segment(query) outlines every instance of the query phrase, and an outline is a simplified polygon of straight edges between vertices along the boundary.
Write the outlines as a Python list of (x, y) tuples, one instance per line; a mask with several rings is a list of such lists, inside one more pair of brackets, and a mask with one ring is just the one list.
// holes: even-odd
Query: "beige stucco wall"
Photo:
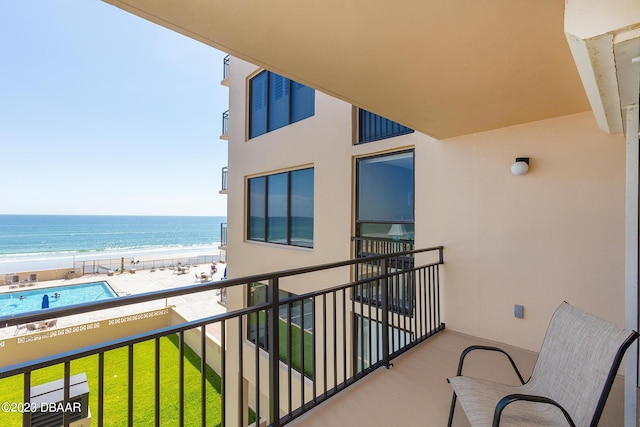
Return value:
[[(608, 135), (598, 130), (591, 113), (583, 113), (437, 142), (425, 138), (417, 143), (416, 198), (416, 242), (418, 247), (439, 244), (445, 245), (445, 265), (443, 269), (443, 297), (444, 317), (450, 329), (535, 350), (539, 347), (551, 313), (564, 300), (620, 324), (624, 324), (624, 233), (625, 145), (622, 135)], [(509, 169), (515, 157), (531, 157), (530, 170), (525, 176), (513, 176)], [(525, 305), (525, 317), (521, 320), (513, 316), (513, 304)]]
[[(228, 218), (228, 277), (236, 277), (348, 259), (352, 256), (355, 158), (415, 147), (415, 211), (417, 248), (445, 245), (441, 284), (443, 319), (449, 329), (537, 351), (553, 311), (563, 300), (620, 324), (624, 324), (624, 229), (625, 147), (622, 135), (608, 135), (599, 130), (591, 113), (582, 113), (441, 141), (417, 133), (353, 147), (352, 106), (316, 91), (315, 116), (247, 141), (247, 77), (256, 73), (256, 66), (231, 58), (230, 101)], [(246, 180), (251, 177), (310, 166), (315, 168), (314, 249), (306, 249), (246, 241)], [(349, 281), (348, 268), (304, 280), (283, 281), (282, 288), (296, 294)], [(514, 177), (509, 169), (516, 157), (531, 157), (529, 174)], [(228, 289), (228, 308), (244, 306), (246, 290)], [(514, 303), (525, 306), (524, 320), (513, 317)], [(229, 334), (228, 349), (238, 348), (237, 334)], [(229, 373), (238, 368), (236, 359), (229, 356)]]
[[(219, 338), (214, 336), (210, 331), (207, 331), (206, 344), (206, 363), (219, 375), (221, 375), (222, 370), (221, 368), (222, 364), (221, 347)], [(187, 345), (200, 357), (202, 356), (201, 328), (186, 330), (184, 336)], [(174, 325), (186, 323), (188, 320), (173, 308), (172, 308), (169, 314), (169, 321), (170, 325)], [(211, 326), (213, 328), (219, 328), (220, 324), (218, 323)]]
[[(230, 98), (231, 123), (229, 145), (229, 273), (232, 277), (346, 259), (352, 256), (354, 159), (360, 156), (415, 146), (416, 164), (415, 181), (416, 247), (445, 246), (445, 266), (443, 270), (443, 316), (449, 329), (537, 350), (552, 312), (564, 299), (593, 313), (622, 324), (624, 308), (624, 138), (620, 135), (608, 135), (598, 129), (591, 112), (572, 115), (440, 141), (418, 133), (358, 146), (352, 146), (352, 106), (316, 91), (316, 111), (313, 117), (247, 141), (246, 136), (246, 77), (256, 72), (256, 66), (232, 59)], [(315, 214), (314, 249), (304, 249), (245, 241), (246, 178), (311, 165), (315, 168)], [(510, 166), (519, 155), (531, 157), (530, 172), (522, 177), (510, 174)], [(288, 290), (299, 293), (322, 285), (319, 281), (305, 280)], [(513, 314), (514, 303), (525, 306), (525, 319), (515, 319)], [(235, 302), (231, 296), (231, 305), (244, 303), (240, 291)], [(339, 280), (339, 274), (327, 281)]]

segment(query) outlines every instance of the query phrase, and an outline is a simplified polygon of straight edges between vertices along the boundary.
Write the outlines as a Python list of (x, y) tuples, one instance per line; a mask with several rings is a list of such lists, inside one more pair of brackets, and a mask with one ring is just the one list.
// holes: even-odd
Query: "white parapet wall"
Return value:
[(69, 326), (64, 326), (24, 333), (22, 327), (10, 327), (15, 329), (16, 336), (0, 340), (0, 366), (6, 366), (52, 355), (129, 336), (151, 330), (169, 326), (170, 308), (153, 310)]

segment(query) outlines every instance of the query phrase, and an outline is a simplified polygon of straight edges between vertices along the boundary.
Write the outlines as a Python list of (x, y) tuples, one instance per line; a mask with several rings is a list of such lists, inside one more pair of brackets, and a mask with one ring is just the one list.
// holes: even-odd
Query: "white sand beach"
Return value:
[(202, 245), (191, 247), (177, 247), (110, 251), (92, 252), (77, 254), (63, 254), (30, 256), (22, 258), (14, 257), (6, 259), (0, 258), (0, 274), (40, 271), (58, 269), (80, 269), (82, 265), (101, 264), (105, 264), (104, 260), (111, 260), (111, 264), (117, 265), (122, 257), (129, 264), (131, 260), (138, 261), (167, 260), (203, 256), (220, 256), (221, 254), (217, 244), (213, 245)]

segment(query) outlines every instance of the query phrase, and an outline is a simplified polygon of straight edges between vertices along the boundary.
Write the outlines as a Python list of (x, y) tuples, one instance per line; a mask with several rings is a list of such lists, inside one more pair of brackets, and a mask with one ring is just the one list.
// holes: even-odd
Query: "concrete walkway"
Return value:
[[(189, 266), (188, 272), (179, 275), (176, 270), (167, 269), (151, 271), (147, 270), (137, 270), (134, 274), (126, 272), (109, 276), (105, 274), (92, 274), (66, 280), (56, 280), (40, 282), (33, 286), (19, 289), (25, 291), (42, 288), (53, 288), (62, 286), (104, 281), (120, 296), (188, 286), (201, 282), (199, 277), (201, 273), (209, 274), (211, 266), (207, 264)], [(57, 327), (63, 327), (121, 316), (173, 306), (184, 317), (189, 320), (194, 320), (226, 312), (226, 308), (218, 303), (220, 298), (216, 291), (209, 291), (199, 293), (92, 312), (62, 318), (58, 319)], [(0, 329), (0, 339), (15, 336), (17, 329), (13, 326)], [(217, 281), (222, 279), (225, 264), (218, 264), (218, 272), (208, 281)], [(0, 293), (9, 292), (19, 292), (4, 285), (0, 289)], [(25, 329), (21, 329), (18, 333), (23, 334)]]

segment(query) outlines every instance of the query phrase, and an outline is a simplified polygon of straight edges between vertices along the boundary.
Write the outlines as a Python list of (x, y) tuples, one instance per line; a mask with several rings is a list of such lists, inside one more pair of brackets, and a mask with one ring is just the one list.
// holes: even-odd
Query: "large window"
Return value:
[(414, 151), (407, 151), (393, 154), (362, 158), (357, 161), (357, 220), (359, 236), (367, 235), (381, 237), (391, 237), (412, 238), (414, 218)]
[[(357, 160), (357, 178), (355, 258), (361, 258), (374, 255), (398, 253), (413, 250), (414, 226), (414, 153), (412, 150), (363, 158)], [(397, 255), (389, 260), (386, 271), (381, 270), (382, 266), (379, 261), (362, 262), (355, 270), (356, 279), (361, 280), (374, 277), (384, 273), (393, 274), (389, 278), (389, 309), (394, 312), (410, 315), (413, 311), (414, 290), (413, 259), (411, 255)], [(377, 279), (361, 284), (355, 289), (354, 297), (364, 303), (380, 307), (382, 299), (382, 289)]]
[(266, 133), (314, 115), (315, 99), (315, 91), (309, 87), (268, 71), (264, 71), (250, 80), (250, 98), (249, 137), (253, 138)]
[(298, 170), (248, 179), (248, 208), (247, 235), (249, 240), (262, 241), (280, 244), (305, 247), (313, 247), (314, 210), (314, 168)]
[(358, 144), (371, 142), (414, 132), (414, 130), (395, 122), (375, 114), (359, 108), (358, 113)]

